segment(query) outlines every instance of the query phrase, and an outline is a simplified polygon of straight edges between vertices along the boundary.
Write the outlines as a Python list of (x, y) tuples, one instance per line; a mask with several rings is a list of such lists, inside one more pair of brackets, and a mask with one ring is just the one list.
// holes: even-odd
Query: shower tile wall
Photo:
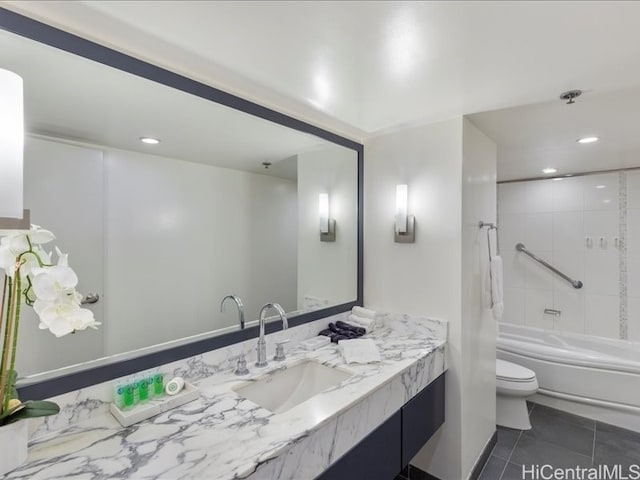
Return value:
[(627, 172), (627, 212), (626, 216), (627, 224), (627, 239), (626, 243), (627, 265), (627, 302), (628, 332), (630, 340), (640, 341), (640, 171)]
[[(498, 189), (499, 238), (505, 269), (505, 308), (504, 321), (542, 328), (560, 330), (621, 339), (628, 316), (628, 335), (630, 340), (640, 340), (640, 171), (613, 173), (561, 179), (501, 184)], [(531, 251), (545, 259), (570, 276), (584, 282), (584, 287), (578, 290), (529, 258), (515, 250), (515, 244), (521, 241)], [(627, 236), (627, 253), (619, 248), (620, 233)], [(545, 307), (562, 311), (560, 317), (544, 314)], [(628, 294), (626, 307), (620, 295), (626, 285)], [(626, 276), (620, 273), (625, 265), (627, 269)]]

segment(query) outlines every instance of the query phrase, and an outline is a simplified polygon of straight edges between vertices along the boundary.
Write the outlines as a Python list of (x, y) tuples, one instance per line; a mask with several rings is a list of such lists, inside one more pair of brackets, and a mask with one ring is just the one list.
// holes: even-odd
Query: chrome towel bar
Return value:
[(583, 287), (583, 282), (573, 279), (560, 271), (548, 263), (526, 249), (524, 243), (516, 243), (516, 250), (520, 252), (524, 253), (565, 280), (569, 282), (575, 289), (579, 289)]

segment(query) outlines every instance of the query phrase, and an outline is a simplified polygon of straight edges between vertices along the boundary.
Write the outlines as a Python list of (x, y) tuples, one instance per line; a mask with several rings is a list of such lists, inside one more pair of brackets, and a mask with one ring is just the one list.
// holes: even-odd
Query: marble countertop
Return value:
[[(58, 431), (49, 438), (38, 439), (30, 445), (27, 464), (7, 475), (7, 479), (91, 479), (112, 478), (135, 479), (236, 479), (243, 478), (260, 479), (289, 478), (300, 480), (314, 477), (381, 423), (445, 370), (444, 351), (446, 340), (435, 337), (430, 326), (406, 319), (389, 321), (366, 336), (374, 340), (381, 354), (382, 362), (368, 365), (346, 364), (334, 344), (309, 353), (296, 345), (290, 349), (284, 362), (271, 361), (267, 367), (259, 369), (249, 362), (250, 374), (239, 378), (230, 371), (216, 374), (196, 382), (201, 394), (199, 399), (140, 423), (123, 429), (110, 414), (101, 415)], [(276, 370), (292, 366), (305, 359), (312, 359), (326, 365), (354, 372), (352, 377), (283, 413), (275, 414), (239, 396), (232, 389)], [(301, 463), (295, 448), (314, 455)]]

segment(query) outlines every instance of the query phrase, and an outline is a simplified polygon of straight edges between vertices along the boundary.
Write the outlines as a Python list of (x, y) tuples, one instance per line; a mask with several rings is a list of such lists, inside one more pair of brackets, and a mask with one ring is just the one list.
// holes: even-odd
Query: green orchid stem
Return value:
[[(19, 324), (20, 320), (21, 304), (19, 293), (21, 290), (21, 277), (18, 269), (16, 272), (16, 287), (15, 291), (18, 292), (16, 297), (15, 306), (13, 337), (10, 365), (8, 371), (12, 378), (14, 378), (16, 356)], [(4, 403), (2, 411), (7, 411), (9, 407), (9, 403), (11, 399), (12, 393), (13, 385), (7, 383), (5, 392)]]
[(11, 309), (11, 291), (12, 289), (11, 278), (4, 276), (4, 286), (2, 290), (2, 312), (1, 312), (4, 323), (4, 339), (2, 343), (2, 359), (0, 359), (0, 399), (3, 403), (0, 406), (4, 413), (4, 397), (5, 387), (7, 383), (7, 356), (9, 352), (10, 337), (11, 331), (11, 326), (9, 313)]
[[(9, 279), (9, 298), (7, 304), (7, 315), (5, 319), (5, 331), (1, 365), (0, 370), (0, 398), (2, 401), (2, 411), (7, 411), (11, 389), (9, 383), (9, 370), (7, 369), (9, 358), (9, 353), (11, 342), (11, 333), (14, 332), (15, 310), (15, 304), (18, 299), (17, 282)], [(16, 279), (19, 275), (19, 267), (15, 272)]]
[[(4, 325), (4, 332), (3, 353), (5, 350), (5, 346), (7, 346), (9, 341), (8, 334), (9, 336), (9, 331), (7, 327), (8, 319), (8, 312), (10, 301), (10, 293), (11, 287), (9, 278), (5, 274), (3, 283), (2, 304), (0, 310), (0, 330)], [(2, 359), (0, 361), (0, 399), (4, 399), (4, 386), (6, 382), (6, 377), (4, 355), (2, 355)], [(4, 409), (0, 407), (0, 414), (4, 413)], [(5, 314), (5, 304), (7, 306), (7, 310)]]

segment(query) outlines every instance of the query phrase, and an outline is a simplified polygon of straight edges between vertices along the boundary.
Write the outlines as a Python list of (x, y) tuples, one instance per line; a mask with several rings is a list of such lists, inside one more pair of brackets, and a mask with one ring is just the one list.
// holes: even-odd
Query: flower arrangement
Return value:
[(81, 307), (82, 296), (76, 290), (78, 279), (76, 274), (68, 265), (68, 255), (63, 253), (56, 246), (57, 264), (52, 264), (52, 253), (45, 252), (43, 245), (53, 241), (56, 237), (49, 231), (32, 224), (30, 231), (11, 231), (0, 236), (0, 270), (4, 270), (4, 277), (0, 307), (0, 333), (2, 340), (2, 354), (0, 358), (0, 426), (12, 423), (24, 418), (52, 415), (59, 412), (59, 407), (52, 401), (27, 401), (23, 403), (18, 399), (15, 384), (17, 377), (15, 366), (18, 334), (21, 309), (23, 303), (34, 308), (40, 320), (39, 328), (48, 330), (58, 338), (89, 327), (95, 329), (100, 323), (96, 322), (91, 311)]

